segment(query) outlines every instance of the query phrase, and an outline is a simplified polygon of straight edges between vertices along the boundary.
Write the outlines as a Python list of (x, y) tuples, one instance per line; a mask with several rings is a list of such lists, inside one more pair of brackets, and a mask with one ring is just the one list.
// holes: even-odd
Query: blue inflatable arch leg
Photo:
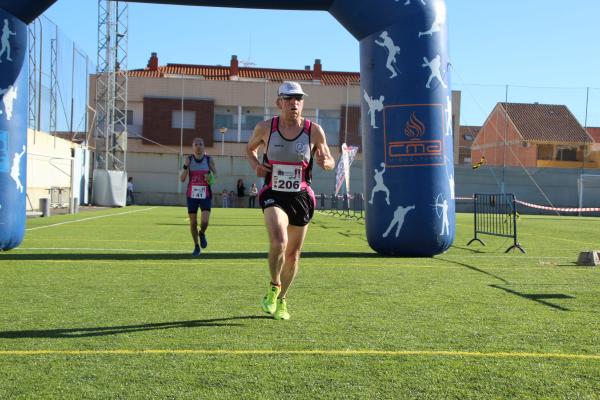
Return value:
[[(171, 1), (139, 0), (137, 2), (258, 8), (328, 10), (360, 43), (365, 205), (366, 209), (366, 233), (369, 244), (378, 253), (397, 256), (431, 256), (445, 251), (451, 246), (455, 231), (454, 182), (452, 139), (450, 78), (448, 70), (446, 2), (442, 0), (178, 0)], [(16, 246), (21, 241), (24, 222), (24, 195), (14, 177), (18, 175), (20, 184), (24, 186), (25, 167), (23, 151), (27, 115), (25, 63), (17, 62), (13, 64), (0, 63), (0, 89), (20, 87), (19, 96), (12, 100), (13, 113), (10, 121), (0, 115), (0, 142), (4, 139), (5, 157), (0, 156), (0, 225), (2, 250)], [(54, 0), (0, 0), (0, 8), (11, 11), (24, 22), (30, 22)], [(25, 55), (25, 25), (3, 11), (0, 19), (9, 18), (9, 40), (17, 60)]]
[(25, 219), (27, 139), (28, 67), (26, 60), (27, 50), (27, 28), (24, 22), (0, 8), (0, 161), (0, 250), (12, 249), (20, 244), (24, 235)]
[(357, 1), (354, 9), (343, 6), (341, 1), (336, 2), (330, 12), (360, 40), (364, 176), (367, 239), (371, 247), (380, 254), (406, 256), (431, 256), (445, 251), (452, 245), (455, 232), (455, 216), (451, 96), (447, 42), (446, 5), (443, 0), (413, 0), (387, 1), (381, 0), (374, 3)]

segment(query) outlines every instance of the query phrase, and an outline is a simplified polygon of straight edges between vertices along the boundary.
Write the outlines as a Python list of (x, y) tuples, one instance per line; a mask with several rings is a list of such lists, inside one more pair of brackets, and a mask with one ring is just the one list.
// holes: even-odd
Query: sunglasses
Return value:
[(304, 95), (281, 95), (282, 99), (287, 100), (291, 100), (293, 99), (299, 101), (303, 100)]

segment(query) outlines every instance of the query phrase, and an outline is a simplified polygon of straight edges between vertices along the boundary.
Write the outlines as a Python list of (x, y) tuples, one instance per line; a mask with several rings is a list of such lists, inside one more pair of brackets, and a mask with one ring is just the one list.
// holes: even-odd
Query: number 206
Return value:
[(296, 181), (280, 181), (282, 180), (278, 181), (277, 186), (278, 189), (299, 189), (300, 185), (300, 182)]

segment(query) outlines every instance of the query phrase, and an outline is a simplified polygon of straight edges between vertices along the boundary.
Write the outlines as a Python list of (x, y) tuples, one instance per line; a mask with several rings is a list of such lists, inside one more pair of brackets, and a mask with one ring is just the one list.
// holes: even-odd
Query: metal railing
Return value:
[(475, 194), (473, 198), (474, 206), (474, 238), (469, 241), (467, 246), (476, 240), (485, 246), (485, 243), (477, 236), (480, 234), (511, 238), (513, 239), (513, 244), (505, 252), (505, 253), (516, 248), (525, 254), (525, 251), (517, 241), (517, 221), (516, 200), (514, 194)]
[(338, 216), (343, 216), (347, 218), (364, 219), (364, 197), (363, 193), (359, 193), (338, 195), (333, 194), (329, 195), (322, 193), (317, 197), (317, 210)]
[(52, 187), (49, 189), (50, 195), (50, 208), (66, 208), (69, 206), (70, 192), (70, 187)]

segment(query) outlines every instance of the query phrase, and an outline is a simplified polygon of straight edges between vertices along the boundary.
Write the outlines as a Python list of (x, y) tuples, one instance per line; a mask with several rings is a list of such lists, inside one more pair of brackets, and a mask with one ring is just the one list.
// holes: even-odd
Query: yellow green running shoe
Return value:
[(271, 285), (268, 290), (261, 303), (263, 311), (270, 314), (274, 314), (276, 310), (277, 306), (277, 298), (281, 290), (280, 286)]
[(290, 315), (288, 311), (287, 310), (287, 305), (286, 300), (287, 299), (283, 298), (277, 300), (277, 305), (276, 310), (274, 314), (274, 318), (277, 320), (288, 320), (290, 319)]

